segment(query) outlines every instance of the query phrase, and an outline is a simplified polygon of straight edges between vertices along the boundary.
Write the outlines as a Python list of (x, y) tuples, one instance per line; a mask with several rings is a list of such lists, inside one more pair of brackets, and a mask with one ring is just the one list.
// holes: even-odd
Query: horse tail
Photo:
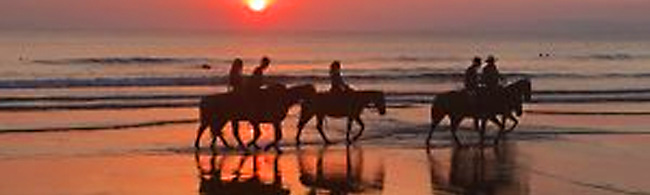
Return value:
[(436, 104), (434, 103), (431, 108), (431, 125), (429, 133), (426, 142), (428, 146), (429, 143), (431, 138), (434, 131), (438, 125), (444, 118), (447, 114), (443, 109), (438, 106), (434, 105)]
[(210, 124), (210, 116), (207, 98), (206, 99), (205, 97), (201, 99), (199, 106), (199, 123), (200, 123), (199, 127), (197, 131), (197, 136), (194, 144), (197, 149), (199, 146), (200, 139), (205, 130)]

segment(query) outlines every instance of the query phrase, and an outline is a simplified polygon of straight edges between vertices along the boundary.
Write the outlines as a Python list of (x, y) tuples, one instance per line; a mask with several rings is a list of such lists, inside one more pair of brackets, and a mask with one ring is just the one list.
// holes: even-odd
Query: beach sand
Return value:
[[(79, 131), (0, 134), (0, 190), (0, 194), (285, 194), (335, 193), (370, 194), (644, 194), (650, 193), (650, 175), (646, 174), (650, 167), (650, 157), (644, 149), (650, 147), (648, 127), (643, 120), (634, 117), (600, 116), (524, 115), (521, 126), (505, 141), (497, 145), (488, 144), (482, 147), (472, 143), (476, 133), (469, 131), (461, 131), (461, 138), (468, 146), (461, 148), (450, 145), (446, 124), (439, 128), (431, 148), (425, 147), (428, 111), (426, 107), (389, 110), (389, 115), (381, 117), (369, 111), (364, 115), (369, 125), (362, 140), (348, 146), (340, 142), (343, 138), (343, 120), (328, 120), (328, 135), (340, 143), (329, 146), (322, 145), (312, 122), (305, 131), (306, 144), (296, 147), (293, 143), (295, 132), (295, 110), (285, 123), (285, 135), (281, 153), (273, 150), (252, 152), (234, 151), (219, 147), (214, 155), (207, 149), (209, 140), (207, 134), (202, 141), (202, 149), (198, 152), (191, 146), (195, 137), (197, 124), (191, 123), (102, 131)], [(261, 143), (269, 143), (272, 138), (271, 127), (265, 126)], [(192, 110), (178, 109), (176, 113), (183, 113), (191, 118)], [(250, 127), (244, 127), (244, 139), (250, 139)], [(148, 116), (139, 113), (122, 117)], [(231, 134), (226, 130), (229, 141), (234, 144)]]

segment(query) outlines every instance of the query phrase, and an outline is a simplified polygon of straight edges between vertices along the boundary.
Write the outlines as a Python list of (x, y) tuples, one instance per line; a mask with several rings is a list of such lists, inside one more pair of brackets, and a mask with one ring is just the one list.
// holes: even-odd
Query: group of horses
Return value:
[[(347, 124), (346, 139), (348, 143), (357, 140), (363, 133), (365, 126), (360, 117), (365, 107), (375, 107), (380, 115), (386, 114), (386, 104), (384, 92), (378, 91), (354, 91), (337, 93), (323, 92), (318, 92), (312, 84), (294, 86), (289, 88), (281, 84), (274, 84), (258, 91), (221, 93), (203, 97), (199, 103), (200, 124), (194, 146), (200, 148), (200, 139), (205, 130), (209, 127), (212, 136), (211, 147), (215, 148), (216, 140), (220, 139), (224, 146), (233, 148), (226, 140), (222, 131), (223, 127), (230, 121), (234, 136), (241, 148), (255, 147), (261, 149), (257, 142), (261, 135), (260, 124), (265, 123), (270, 123), (274, 126), (275, 140), (265, 148), (278, 147), (282, 137), (282, 122), (286, 117), (290, 107), (300, 103), (301, 109), (297, 128), (296, 143), (300, 145), (300, 137), (305, 126), (315, 115), (317, 119), (317, 128), (323, 140), (328, 144), (332, 143), (327, 137), (323, 129), (323, 122), (326, 117), (347, 118)], [(514, 129), (518, 122), (514, 114), (518, 116), (522, 115), (522, 103), (531, 99), (531, 84), (529, 79), (523, 79), (496, 90), (481, 90), (477, 92), (470, 92), (466, 90), (458, 90), (437, 95), (431, 108), (431, 120), (432, 124), (426, 143), (429, 144), (436, 127), (445, 117), (449, 117), (451, 129), (455, 142), (461, 144), (455, 132), (464, 118), (474, 118), (475, 127), (480, 133), (482, 142), (485, 132), (486, 122), (491, 121), (501, 127), (496, 141), (506, 133)], [(239, 121), (247, 121), (252, 125), (254, 133), (252, 140), (245, 144), (239, 136)], [(351, 140), (350, 134), (355, 121), (361, 128)], [(515, 124), (508, 129), (504, 128), (507, 120), (512, 120)], [(500, 121), (497, 116), (502, 116)]]

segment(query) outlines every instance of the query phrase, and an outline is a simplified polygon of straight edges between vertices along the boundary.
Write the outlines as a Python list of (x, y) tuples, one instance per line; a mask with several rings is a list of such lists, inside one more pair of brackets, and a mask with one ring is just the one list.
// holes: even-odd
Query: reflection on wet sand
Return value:
[(297, 153), (298, 157), (300, 176), (300, 182), (309, 188), (309, 194), (318, 194), (322, 193), (337, 194), (360, 193), (372, 191), (381, 191), (383, 188), (384, 177), (385, 175), (383, 166), (379, 166), (367, 180), (364, 176), (364, 157), (362, 148), (359, 146), (353, 146), (347, 145), (345, 150), (344, 159), (341, 159), (341, 153), (332, 152), (328, 152), (328, 147), (321, 147), (314, 162), (306, 152), (299, 148)]
[[(456, 147), (451, 150), (451, 158), (439, 158), (447, 151), (429, 149), (431, 150), (427, 150), (429, 164), (431, 175), (431, 185), (433, 192), (461, 194), (527, 194), (529, 191), (528, 186), (528, 177), (527, 172), (516, 168), (521, 167), (517, 161), (517, 153), (515, 143), (507, 142), (495, 147), (470, 146), (464, 147)], [(443, 159), (449, 159), (450, 162), (442, 162)]]
[[(229, 155), (218, 156), (213, 154), (210, 159), (209, 166), (207, 170), (201, 164), (200, 155), (196, 152), (195, 157), (199, 174), (200, 184), (199, 193), (203, 195), (230, 194), (257, 194), (261, 195), (268, 194), (279, 194), (290, 194), (289, 190), (284, 188), (282, 184), (282, 179), (280, 175), (278, 167), (279, 155), (273, 155), (272, 172), (272, 177), (271, 181), (264, 180), (262, 176), (266, 175), (267, 167), (260, 167), (261, 160), (262, 156), (255, 154), (240, 157), (236, 170), (233, 172), (224, 173), (223, 171), (228, 170), (228, 166), (233, 164), (226, 164), (233, 161), (228, 161)], [(248, 176), (243, 174), (244, 166), (249, 160), (252, 164), (252, 172)]]
[(204, 195), (219, 194), (321, 194), (347, 194), (351, 193), (360, 194), (382, 192), (385, 173), (383, 163), (375, 156), (365, 156), (362, 148), (358, 146), (334, 147), (321, 146), (315, 147), (296, 148), (295, 152), (279, 153), (258, 153), (245, 155), (233, 154), (213, 154), (208, 157), (195, 152), (195, 158), (199, 179), (199, 193)]

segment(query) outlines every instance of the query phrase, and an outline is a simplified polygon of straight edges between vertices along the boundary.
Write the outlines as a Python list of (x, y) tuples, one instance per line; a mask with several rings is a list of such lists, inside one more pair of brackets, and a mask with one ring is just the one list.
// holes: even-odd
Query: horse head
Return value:
[(532, 97), (532, 84), (530, 80), (531, 79), (526, 78), (519, 81), (517, 82), (521, 83), (521, 91), (523, 94), (525, 98), (523, 99), (526, 101), (531, 101)]
[(523, 113), (523, 105), (524, 101), (530, 101), (532, 92), (531, 91), (532, 86), (530, 80), (526, 78), (518, 81), (506, 87), (506, 92), (509, 97), (510, 106), (517, 115), (517, 116), (521, 116)]
[(386, 113), (386, 102), (384, 93), (379, 91), (375, 91), (373, 92), (372, 93), (372, 101), (374, 105), (377, 109), (380, 115), (385, 115)]

